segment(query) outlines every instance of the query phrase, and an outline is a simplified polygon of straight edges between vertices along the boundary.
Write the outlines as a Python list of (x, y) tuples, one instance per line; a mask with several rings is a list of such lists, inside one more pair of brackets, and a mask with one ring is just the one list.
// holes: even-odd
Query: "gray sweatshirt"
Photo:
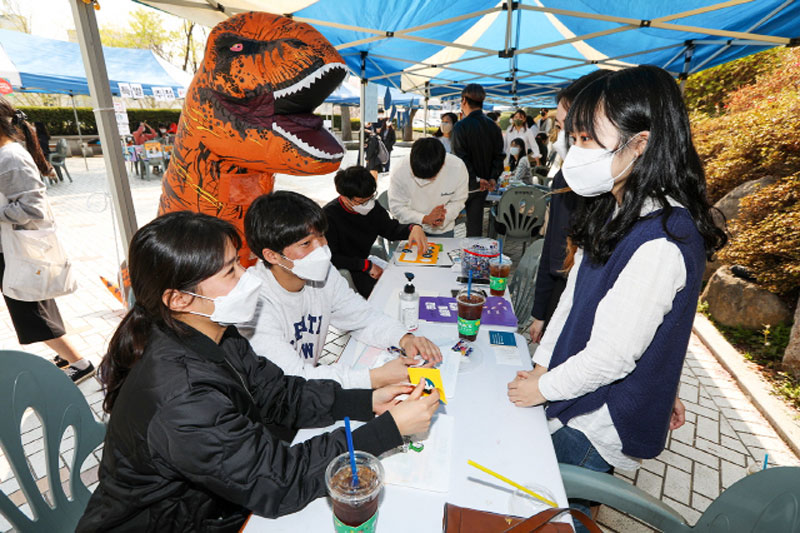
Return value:
[[(16, 142), (12, 142), (0, 147), (0, 193), (7, 198), (8, 203), (0, 207), (0, 223), (8, 223), (28, 229), (46, 229), (52, 227), (53, 223), (45, 195), (46, 188), (32, 157), (22, 145)], [(0, 241), (0, 253), (3, 245)]]

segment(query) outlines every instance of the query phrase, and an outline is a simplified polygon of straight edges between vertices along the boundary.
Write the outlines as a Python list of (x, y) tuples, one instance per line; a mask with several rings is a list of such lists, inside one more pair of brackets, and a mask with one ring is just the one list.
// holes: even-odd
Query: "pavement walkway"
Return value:
[[(693, 523), (720, 492), (745, 475), (749, 464), (760, 464), (768, 452), (770, 466), (800, 465), (800, 460), (782, 440), (703, 344), (693, 335), (683, 372), (680, 395), (687, 407), (687, 423), (670, 435), (666, 449), (658, 458), (646, 461), (638, 472), (620, 472), (616, 474), (664, 501)], [(80, 352), (98, 366), (108, 341), (124, 313), (122, 306), (101, 283), (100, 276), (113, 280), (123, 257), (119, 255), (105, 177), (103, 158), (88, 158), (88, 171), (82, 159), (71, 158), (66, 161), (74, 180), (49, 187), (48, 194), (58, 224), (60, 237), (74, 262), (80, 290), (57, 300), (66, 324), (69, 338)], [(41, 424), (31, 411), (22, 422), (22, 438), (30, 469), (44, 494), (48, 489)], [(278, 175), (275, 188), (296, 190), (323, 204), (336, 196), (331, 177), (295, 177)], [(159, 180), (145, 181), (132, 176), (130, 183), (138, 224), (143, 225), (155, 217), (160, 189)], [(48, 359), (55, 355), (43, 344), (19, 346), (4, 302), (0, 299), (0, 345), (1, 349), (23, 350)], [(0, 451), (0, 489), (30, 516), (30, 510), (10, 467)], [(647, 527), (604, 507), (599, 517), (604, 530), (625, 532), (650, 531)], [(97, 380), (91, 379), (81, 384), (80, 388), (98, 419), (103, 419), (101, 391)], [(80, 468), (82, 477), (91, 490), (96, 486), (98, 463), (102, 454), (102, 445), (91, 454)], [(72, 458), (73, 438), (68, 432), (62, 440), (59, 460), (62, 481)], [(325, 346), (331, 360), (337, 358), (347, 341), (347, 336), (332, 331)], [(393, 165), (410, 150), (401, 146), (392, 153)], [(509, 246), (506, 252), (518, 261), (521, 249)], [(344, 166), (355, 163), (355, 152), (347, 152)], [(388, 177), (380, 177), (379, 193), (388, 188)], [(7, 531), (11, 526), (0, 517), (0, 531)], [(531, 354), (537, 346), (530, 344)]]

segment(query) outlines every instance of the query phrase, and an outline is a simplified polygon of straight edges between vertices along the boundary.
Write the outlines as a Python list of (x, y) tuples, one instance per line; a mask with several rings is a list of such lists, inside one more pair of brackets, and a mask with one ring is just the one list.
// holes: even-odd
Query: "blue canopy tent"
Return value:
[[(487, 103), (519, 105), (553, 105), (556, 92), (578, 77), (599, 68), (616, 69), (638, 64), (654, 64), (669, 70), (680, 80), (697, 71), (775, 46), (799, 45), (800, 2), (793, 0), (673, 0), (667, 3), (644, 0), (397, 0), (380, 2), (373, 0), (135, 0), (144, 4), (210, 27), (238, 12), (257, 10), (288, 15), (295, 20), (313, 25), (340, 51), (351, 71), (362, 80), (387, 84), (399, 90), (418, 92), (426, 103), (431, 96), (445, 98), (456, 97), (467, 83), (481, 83), (487, 90)], [(70, 0), (76, 17), (84, 55), (89, 57), (97, 32), (93, 14), (77, 0)], [(92, 57), (88, 66), (100, 72), (101, 57)], [(363, 110), (366, 83), (361, 83), (361, 102)]]
[[(0, 76), (9, 80), (15, 91), (24, 92), (59, 93), (77, 95), (89, 95), (89, 87), (78, 43), (49, 39), (14, 31), (0, 30)], [(120, 95), (119, 83), (140, 84), (145, 95), (153, 95), (155, 87), (169, 87), (176, 96), (188, 87), (192, 76), (158, 58), (151, 50), (103, 47), (111, 91), (116, 96)]]

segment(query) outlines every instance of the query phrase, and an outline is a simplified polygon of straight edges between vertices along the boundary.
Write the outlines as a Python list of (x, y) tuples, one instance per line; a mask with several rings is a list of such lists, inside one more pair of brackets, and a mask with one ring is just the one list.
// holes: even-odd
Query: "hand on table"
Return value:
[(541, 340), (543, 334), (544, 328), (544, 320), (534, 319), (529, 329), (531, 341), (538, 344)]
[(418, 251), (422, 252), (427, 250), (428, 244), (427, 236), (425, 234), (421, 226), (417, 225), (413, 225), (411, 228), (408, 240), (409, 249), (415, 245), (418, 247)]
[(418, 363), (413, 357), (398, 357), (377, 368), (370, 370), (370, 379), (372, 387), (376, 389), (392, 384), (407, 383), (409, 378), (408, 374), (407, 367)]
[(412, 393), (414, 387), (409, 384), (395, 384), (379, 388), (373, 391), (372, 398), (372, 405), (373, 411), (377, 417), (401, 402), (396, 398), (400, 395)]
[(406, 357), (413, 360), (419, 354), (426, 362), (425, 367), (430, 367), (442, 362), (442, 356), (438, 347), (428, 339), (424, 337), (418, 337), (412, 334), (408, 333), (401, 338), (398, 344), (406, 353)]
[(383, 272), (383, 269), (379, 266), (373, 263), (368, 273), (371, 278), (376, 279), (376, 280), (380, 278)]
[(671, 416), (669, 428), (670, 430), (674, 430), (680, 428), (685, 422), (685, 406), (679, 398), (676, 398), (675, 402)]
[(508, 396), (510, 401), (515, 405), (519, 407), (527, 407), (542, 404), (546, 401), (539, 390), (538, 382), (542, 374), (534, 371), (518, 371), (515, 379), (508, 384)]
[(438, 408), (439, 404), (439, 395), (438, 390), (434, 390), (430, 396), (422, 397), (425, 381), (421, 380), (407, 399), (388, 409), (401, 435), (408, 436), (426, 432), (430, 425), (431, 418)]

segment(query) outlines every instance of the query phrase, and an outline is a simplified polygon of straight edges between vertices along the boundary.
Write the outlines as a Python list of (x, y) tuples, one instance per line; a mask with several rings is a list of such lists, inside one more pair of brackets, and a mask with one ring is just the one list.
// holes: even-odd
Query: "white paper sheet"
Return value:
[(427, 435), (411, 437), (414, 442), (421, 442), (425, 445), (421, 452), (410, 451), (404, 452), (398, 449), (392, 450), (380, 456), (386, 474), (385, 483), (436, 492), (448, 492), (450, 488), (450, 474), (454, 427), (454, 420), (451, 416), (439, 414), (433, 420)]

